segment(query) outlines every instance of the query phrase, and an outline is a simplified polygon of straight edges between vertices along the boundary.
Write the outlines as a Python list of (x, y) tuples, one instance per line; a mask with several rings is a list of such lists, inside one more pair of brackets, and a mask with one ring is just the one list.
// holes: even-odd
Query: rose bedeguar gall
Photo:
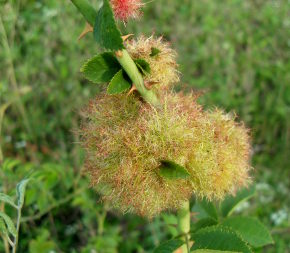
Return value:
[[(83, 109), (84, 119), (80, 132), (82, 139), (82, 144), (87, 151), (86, 164), (86, 171), (90, 177), (92, 186), (102, 195), (104, 199), (111, 202), (113, 206), (123, 212), (130, 212), (151, 218), (165, 210), (176, 210), (193, 195), (199, 198), (206, 198), (210, 200), (221, 200), (228, 194), (234, 194), (240, 188), (247, 185), (250, 180), (248, 173), (250, 169), (249, 160), (250, 147), (248, 131), (243, 124), (237, 123), (233, 117), (220, 110), (204, 111), (197, 101), (197, 96), (193, 94), (184, 95), (167, 92), (162, 95), (162, 107), (155, 108), (132, 95), (128, 96), (124, 94), (111, 96), (102, 94), (91, 100), (87, 108)], [(158, 172), (162, 160), (170, 160), (184, 167), (189, 174), (189, 178), (172, 180), (161, 177)]]

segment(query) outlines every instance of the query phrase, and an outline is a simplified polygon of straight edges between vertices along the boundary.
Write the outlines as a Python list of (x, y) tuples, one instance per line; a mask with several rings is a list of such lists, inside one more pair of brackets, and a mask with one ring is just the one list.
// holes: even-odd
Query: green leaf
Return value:
[(17, 234), (17, 232), (13, 222), (10, 217), (6, 214), (2, 212), (0, 212), (0, 219), (1, 217), (4, 221), (9, 232), (15, 237)]
[(191, 249), (193, 250), (202, 249), (206, 249), (226, 251), (231, 251), (247, 253), (251, 253), (251, 250), (245, 241), (234, 231), (228, 228), (216, 226), (212, 227), (209, 227), (202, 229), (195, 233), (194, 233), (192, 237), (194, 241), (194, 243)]
[(218, 220), (218, 215), (217, 210), (214, 204), (205, 199), (201, 199), (203, 200), (197, 200), (195, 204), (193, 209), (195, 212), (200, 213), (200, 218), (203, 217), (210, 217), (213, 219)]
[(12, 170), (20, 164), (20, 161), (19, 160), (9, 159), (5, 159), (2, 165), (1, 164), (1, 169), (2, 167), (3, 171), (8, 171)]
[(213, 219), (214, 218), (206, 217), (208, 218), (204, 218), (199, 220), (195, 223), (192, 224), (191, 231), (196, 232), (201, 229), (207, 227), (217, 225), (217, 220)]
[(17, 205), (15, 204), (13, 199), (9, 196), (3, 193), (0, 193), (0, 201), (2, 201), (9, 204), (14, 207), (17, 208)]
[(146, 60), (139, 58), (141, 59), (138, 59), (134, 60), (134, 61), (138, 68), (140, 72), (144, 75), (150, 74), (151, 73), (151, 69), (149, 64)]
[(90, 59), (82, 66), (81, 71), (84, 74), (85, 78), (95, 83), (102, 83), (109, 82), (114, 76), (121, 68), (121, 67), (117, 60), (114, 56), (113, 53), (107, 52), (97, 55)]
[(255, 192), (255, 187), (254, 185), (249, 188), (247, 188), (243, 189), (236, 194), (236, 196), (229, 196), (222, 202), (220, 207), (222, 215), (225, 217), (228, 216), (230, 216), (237, 206), (244, 201), (245, 201), (254, 196)]
[(184, 241), (183, 241), (179, 239), (173, 239), (168, 241), (167, 241), (159, 245), (153, 252), (154, 253), (171, 253), (180, 247), (184, 244)]
[(171, 237), (175, 237), (179, 235), (179, 233), (177, 227), (178, 219), (176, 215), (171, 213), (162, 213), (161, 215), (165, 226), (166, 232), (167, 230)]
[(108, 86), (107, 91), (107, 93), (112, 95), (113, 94), (118, 94), (123, 92), (127, 90), (131, 87), (131, 85), (128, 80), (127, 81), (124, 73), (123, 70), (119, 70), (112, 79)]
[(163, 160), (162, 162), (161, 160), (161, 164), (159, 168), (158, 173), (161, 177), (172, 180), (173, 179), (185, 179), (189, 177), (190, 175), (184, 167), (171, 161), (167, 160)]
[(18, 208), (22, 208), (22, 207), (24, 203), (25, 193), (26, 187), (27, 185), (30, 180), (31, 179), (25, 179), (23, 180), (19, 183), (17, 184), (16, 189), (17, 196), (18, 200)]
[(257, 219), (252, 217), (230, 217), (226, 219), (220, 224), (223, 226), (229, 227), (234, 230), (246, 241), (252, 246), (257, 248), (258, 247), (262, 247), (266, 245), (274, 243), (273, 242), (273, 240), (269, 232), (265, 226)]
[(151, 52), (150, 56), (153, 57), (157, 55), (162, 51), (157, 48), (153, 47), (151, 48)]
[(51, 240), (51, 236), (49, 231), (44, 228), (43, 228), (39, 230), (39, 231), (36, 238), (29, 241), (29, 253), (42, 253), (57, 252), (56, 247), (57, 249), (55, 242)]
[(8, 232), (3, 218), (0, 218), (0, 234), (7, 235), (8, 235)]
[(84, 17), (89, 24), (93, 25), (95, 21), (97, 13), (93, 7), (91, 5), (88, 0), (72, 0), (72, 3), (77, 7), (80, 12)]
[(204, 249), (201, 249), (192, 251), (190, 252), (194, 253), (237, 253), (239, 252), (233, 251), (228, 251), (212, 250)]
[(113, 12), (111, 8), (111, 6), (108, 0), (104, 0), (103, 5), (100, 9), (97, 14), (95, 23), (94, 28), (94, 37), (97, 42), (103, 47), (109, 50), (115, 51), (119, 50), (124, 49), (123, 41), (121, 37), (121, 34), (116, 25)]

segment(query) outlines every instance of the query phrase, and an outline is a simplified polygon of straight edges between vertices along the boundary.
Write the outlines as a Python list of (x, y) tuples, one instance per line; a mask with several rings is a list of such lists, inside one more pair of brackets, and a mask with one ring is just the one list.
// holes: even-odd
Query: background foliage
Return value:
[[(85, 60), (99, 51), (91, 37), (78, 42), (77, 38), (84, 26), (83, 19), (69, 1), (0, 0), (0, 105), (10, 103), (3, 120), (1, 142), (5, 160), (0, 170), (0, 191), (12, 194), (18, 181), (29, 174), (35, 179), (28, 186), (21, 230), (19, 252), (39, 253), (45, 252), (149, 252), (163, 240), (176, 232), (172, 225), (176, 222), (174, 216), (165, 214), (150, 221), (131, 215), (122, 215), (111, 211), (108, 203), (100, 203), (94, 191), (88, 189), (88, 181), (81, 173), (83, 162), (83, 153), (78, 144), (78, 137), (74, 132), (80, 121), (79, 111), (101, 88), (84, 80), (78, 70)], [(237, 211), (259, 217), (271, 230), (276, 244), (268, 247), (263, 252), (289, 252), (290, 201), (289, 194), (290, 182), (289, 145), (290, 63), (289, 59), (290, 5), (288, 0), (237, 0), (205, 1), (185, 0), (181, 1), (159, 0), (145, 6), (143, 20), (134, 24), (130, 23), (125, 27), (130, 33), (150, 35), (153, 29), (156, 35), (163, 35), (179, 53), (180, 70), (183, 74), (181, 83), (176, 89), (195, 90), (206, 93), (199, 101), (207, 107), (219, 106), (236, 112), (252, 131), (253, 139), (253, 162), (257, 193), (253, 199), (240, 205)], [(0, 241), (0, 252), (4, 252), (4, 245)], [(13, 210), (6, 207), (5, 211), (13, 215)], [(96, 7), (101, 4), (97, 1), (93, 1)]]

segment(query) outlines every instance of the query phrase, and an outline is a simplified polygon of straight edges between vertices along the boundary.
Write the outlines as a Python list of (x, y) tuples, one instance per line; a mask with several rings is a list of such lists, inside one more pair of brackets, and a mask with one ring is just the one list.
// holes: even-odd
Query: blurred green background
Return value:
[[(17, 182), (33, 171), (37, 177), (28, 187), (20, 238), (19, 252), (39, 253), (54, 252), (108, 253), (112, 252), (150, 252), (161, 241), (175, 233), (170, 225), (175, 220), (172, 214), (164, 214), (151, 221), (132, 215), (123, 215), (111, 210), (109, 204), (100, 202), (96, 193), (88, 187), (88, 180), (81, 174), (84, 154), (79, 145), (78, 136), (74, 133), (80, 123), (79, 111), (101, 88), (83, 79), (79, 70), (84, 61), (99, 51), (90, 34), (78, 43), (77, 38), (84, 27), (84, 21), (70, 1), (0, 0), (0, 116), (5, 104), (10, 103), (2, 121), (1, 145), (5, 160), (0, 172), (0, 191), (12, 194)], [(142, 21), (120, 26), (124, 33), (163, 35), (178, 52), (178, 60), (183, 81), (177, 86), (177, 90), (195, 90), (205, 92), (200, 101), (206, 108), (222, 107), (229, 111), (235, 111), (251, 130), (253, 145), (253, 177), (256, 183), (257, 193), (253, 201), (244, 203), (237, 211), (259, 217), (271, 231), (276, 243), (261, 252), (290, 252), (290, 165), (289, 160), (290, 140), (290, 2), (286, 0), (178, 0), (157, 0), (146, 4)], [(0, 240), (0, 253), (4, 252), (3, 244)], [(97, 8), (101, 1), (92, 1)], [(5, 211), (14, 215), (7, 206)]]

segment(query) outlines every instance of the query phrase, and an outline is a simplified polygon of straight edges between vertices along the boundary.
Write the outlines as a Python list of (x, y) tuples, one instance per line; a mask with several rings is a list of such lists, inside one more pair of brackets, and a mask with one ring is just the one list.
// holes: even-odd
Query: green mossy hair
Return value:
[[(192, 94), (186, 95), (168, 93), (163, 96), (162, 108), (156, 109), (132, 96), (121, 95), (115, 96), (101, 95), (94, 99), (84, 111), (85, 119), (81, 130), (82, 142), (87, 151), (86, 170), (90, 176), (92, 185), (108, 200), (117, 208), (124, 212), (133, 212), (150, 218), (167, 209), (178, 209), (182, 203), (193, 195), (214, 200), (222, 199), (227, 193), (234, 194), (238, 188), (247, 184), (249, 180), (248, 175), (249, 167), (248, 163), (250, 146), (247, 131), (244, 126), (235, 122), (233, 118), (219, 110), (205, 112), (196, 101), (197, 97)], [(158, 168), (161, 160), (170, 160), (185, 167), (190, 175), (189, 179), (177, 179), (173, 180), (165, 179), (158, 175)]]
[[(125, 45), (131, 57), (135, 60), (140, 58), (146, 60), (149, 64), (151, 70), (150, 74), (149, 74), (144, 77), (144, 81), (146, 86), (153, 86), (159, 89), (168, 90), (175, 84), (179, 81), (179, 73), (177, 69), (178, 65), (177, 66), (176, 59), (177, 55), (176, 51), (171, 48), (169, 43), (164, 41), (161, 37), (156, 38), (153, 36), (146, 38), (145, 36), (141, 36), (135, 40), (126, 41)], [(155, 55), (154, 50), (157, 51)]]

